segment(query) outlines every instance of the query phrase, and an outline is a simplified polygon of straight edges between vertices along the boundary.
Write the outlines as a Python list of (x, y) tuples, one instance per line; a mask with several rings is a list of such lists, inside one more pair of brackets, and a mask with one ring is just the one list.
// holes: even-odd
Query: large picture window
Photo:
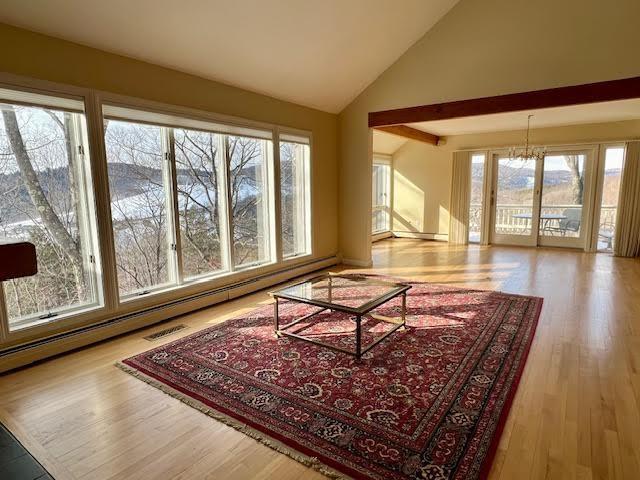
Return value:
[[(10, 331), (37, 323), (55, 320), (62, 314), (99, 305), (100, 299), (95, 267), (98, 256), (94, 232), (94, 206), (90, 176), (83, 103), (79, 101), (13, 92), (0, 89), (0, 170), (0, 240), (20, 240), (35, 244), (38, 262), (38, 272), (35, 276), (10, 280), (3, 283), (5, 307)], [(21, 95), (21, 103), (10, 103), (13, 94)]]
[[(184, 287), (198, 295), (207, 288), (198, 285), (211, 280), (210, 286), (224, 285), (223, 276), (275, 264), (278, 259), (311, 254), (310, 223), (310, 142), (307, 136), (285, 135), (275, 144), (275, 126), (250, 126), (234, 118), (217, 123), (205, 115), (185, 116), (106, 102), (84, 114), (84, 98), (11, 90), (0, 86), (0, 241), (28, 241), (36, 246), (38, 273), (34, 276), (3, 281), (0, 290), (0, 337), (27, 335), (17, 330), (60, 320), (60, 329), (158, 305), (178, 297), (172, 291)], [(101, 121), (103, 138), (88, 129), (95, 126), (99, 128)], [(279, 214), (283, 230), (277, 230)]]
[(282, 250), (284, 259), (304, 255), (310, 253), (310, 186), (309, 159), (310, 151), (308, 140), (295, 138), (282, 135), (280, 143), (280, 190), (282, 233)]
[(126, 299), (160, 291), (210, 277), (270, 263), (275, 260), (273, 229), (275, 216), (272, 132), (230, 126), (107, 105), (102, 109), (105, 113), (105, 143), (108, 165), (113, 235), (120, 297)]

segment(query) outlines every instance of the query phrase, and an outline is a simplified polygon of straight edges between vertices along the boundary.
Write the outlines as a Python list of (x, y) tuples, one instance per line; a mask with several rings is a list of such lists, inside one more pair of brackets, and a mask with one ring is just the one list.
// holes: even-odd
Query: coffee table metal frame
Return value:
[[(359, 359), (364, 354), (383, 341), (400, 328), (406, 328), (406, 293), (411, 287), (410, 285), (389, 283), (396, 288), (390, 292), (380, 296), (368, 302), (357, 308), (345, 306), (331, 302), (331, 286), (333, 277), (344, 278), (357, 281), (361, 278), (364, 283), (368, 278), (355, 275), (325, 274), (286, 287), (286, 289), (299, 285), (321, 279), (327, 278), (329, 284), (328, 301), (314, 300), (287, 294), (281, 290), (270, 293), (274, 300), (274, 311), (275, 333), (277, 337), (286, 336), (301, 340), (355, 356)], [(340, 312), (355, 315), (356, 329), (356, 352), (331, 345), (288, 331), (292, 327), (327, 310)], [(400, 321), (379, 315), (372, 315), (372, 318), (396, 325), (392, 329), (362, 349), (362, 318), (376, 308), (400, 295), (402, 296), (402, 304)], [(279, 310), (279, 299), (284, 299), (321, 308), (283, 326), (280, 325)]]

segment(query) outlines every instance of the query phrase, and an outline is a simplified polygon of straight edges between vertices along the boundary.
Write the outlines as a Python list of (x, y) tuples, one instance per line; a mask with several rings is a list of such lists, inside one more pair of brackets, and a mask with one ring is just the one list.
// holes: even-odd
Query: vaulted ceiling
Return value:
[(451, 9), (457, 0), (182, 0), (3, 0), (0, 4), (0, 21), (13, 25), (100, 49), (160, 65), (329, 112), (339, 112)]

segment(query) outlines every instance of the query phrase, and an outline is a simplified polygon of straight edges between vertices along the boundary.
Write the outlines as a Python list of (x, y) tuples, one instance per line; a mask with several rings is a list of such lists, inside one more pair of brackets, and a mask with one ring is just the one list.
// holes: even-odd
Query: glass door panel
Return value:
[(535, 160), (530, 159), (513, 158), (494, 156), (494, 176), (493, 199), (494, 203), (493, 216), (492, 243), (527, 245), (535, 245), (537, 234), (538, 216), (538, 209), (535, 208), (537, 165)]
[(486, 154), (471, 154), (471, 179), (470, 198), (469, 221), (469, 243), (480, 243), (482, 235), (482, 224), (483, 208), (484, 200), (483, 198), (484, 186), (485, 166)]
[(624, 146), (617, 146), (615, 147), (606, 147), (604, 158), (604, 171), (601, 172), (602, 178), (602, 194), (600, 207), (599, 224), (597, 227), (597, 250), (607, 252), (613, 251), (615, 229), (620, 185), (624, 160), (624, 155), (625, 151)]
[(563, 247), (584, 248), (587, 215), (585, 205), (588, 205), (588, 182), (586, 177), (589, 167), (589, 157), (586, 152), (576, 152), (548, 153), (544, 159), (541, 199), (540, 221), (538, 231), (540, 245)]

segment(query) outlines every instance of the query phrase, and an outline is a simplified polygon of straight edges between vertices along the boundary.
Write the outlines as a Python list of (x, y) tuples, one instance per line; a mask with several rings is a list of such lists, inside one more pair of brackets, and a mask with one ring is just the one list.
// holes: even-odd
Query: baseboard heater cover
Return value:
[[(205, 291), (136, 312), (109, 319), (93, 324), (63, 332), (47, 337), (9, 347), (0, 351), (0, 360), (7, 357), (53, 343), (107, 327), (111, 327), (120, 323), (138, 318), (189, 302), (223, 293), (267, 279), (317, 264), (317, 268), (298, 274), (300, 276), (335, 265), (339, 263), (337, 256), (330, 256), (294, 265), (284, 269), (266, 273), (214, 289)], [(149, 325), (170, 319), (175, 316), (170, 316), (165, 319), (150, 322)], [(273, 284), (281, 283), (296, 278), (297, 275)], [(120, 334), (116, 334), (104, 338), (106, 339)], [(0, 365), (0, 372), (5, 371)], [(73, 350), (73, 347), (66, 351)], [(143, 326), (135, 329), (147, 327)]]

